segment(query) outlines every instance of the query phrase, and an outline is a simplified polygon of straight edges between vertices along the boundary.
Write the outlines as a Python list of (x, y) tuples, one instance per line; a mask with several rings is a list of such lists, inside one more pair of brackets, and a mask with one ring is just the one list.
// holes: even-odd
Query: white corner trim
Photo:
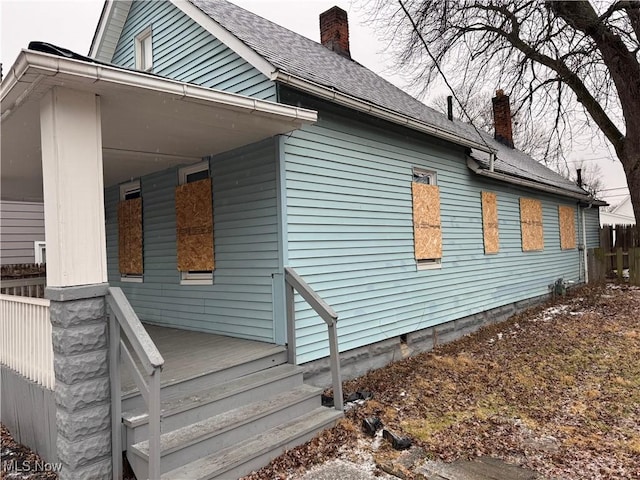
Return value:
[(209, 16), (187, 0), (170, 0), (173, 4), (193, 20), (250, 64), (268, 78), (271, 78), (274, 72), (278, 69), (234, 35)]

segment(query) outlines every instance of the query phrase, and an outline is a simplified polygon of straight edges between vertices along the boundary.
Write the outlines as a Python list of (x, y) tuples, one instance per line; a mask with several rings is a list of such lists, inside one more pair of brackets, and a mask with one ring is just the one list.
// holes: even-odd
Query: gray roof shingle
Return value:
[[(190, 0), (190, 2), (274, 66), (279, 71), (293, 75), (425, 123), (468, 140), (485, 144), (498, 151), (494, 167), (497, 171), (510, 175), (524, 178), (576, 193), (587, 193), (570, 181), (521, 152), (503, 145), (496, 141), (488, 134), (482, 134), (482, 140), (472, 125), (462, 122), (448, 120), (446, 116), (427, 106), (365, 67), (326, 48), (320, 44), (233, 4), (225, 0)], [(488, 168), (488, 157), (482, 152), (474, 151), (473, 156), (483, 168)]]

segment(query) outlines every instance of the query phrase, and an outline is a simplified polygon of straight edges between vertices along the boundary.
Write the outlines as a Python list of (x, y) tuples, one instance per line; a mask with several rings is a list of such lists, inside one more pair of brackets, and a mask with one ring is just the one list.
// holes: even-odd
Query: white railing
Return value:
[(52, 330), (49, 313), (49, 300), (43, 299), (0, 294), (0, 363), (46, 388), (53, 389), (55, 384), (52, 338)]
[[(160, 445), (161, 423), (160, 378), (164, 360), (121, 289), (117, 287), (109, 287), (106, 299), (109, 313), (110, 359), (112, 434), (112, 466), (115, 478), (121, 478), (122, 468), (122, 417), (121, 392), (120, 359), (131, 372), (138, 388), (148, 408), (149, 449), (148, 466), (148, 479), (160, 479)], [(136, 356), (141, 363), (142, 371), (136, 364)], [(130, 349), (124, 339), (128, 341)]]
[(40, 277), (36, 277), (13, 279), (4, 279), (0, 280), (0, 294), (14, 295), (19, 296), (37, 298), (44, 298), (44, 292), (46, 285), (46, 277), (42, 276)]
[(296, 290), (300, 295), (316, 312), (325, 322), (327, 326), (330, 351), (330, 365), (332, 377), (334, 406), (337, 410), (344, 411), (342, 385), (337, 330), (338, 315), (291, 267), (285, 267), (286, 303), (288, 338), (288, 347), (289, 363), (296, 364), (296, 346), (295, 313), (294, 294)]

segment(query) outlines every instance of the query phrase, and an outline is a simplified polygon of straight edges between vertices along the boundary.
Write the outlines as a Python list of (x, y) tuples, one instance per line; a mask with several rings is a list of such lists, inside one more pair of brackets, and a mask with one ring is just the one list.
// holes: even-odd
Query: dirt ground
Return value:
[(56, 472), (47, 471), (48, 467), (42, 459), (27, 447), (16, 442), (11, 433), (4, 425), (0, 424), (0, 456), (1, 460), (0, 479), (7, 480), (55, 480), (57, 476)]
[[(344, 392), (373, 391), (374, 398), (350, 409), (340, 423), (304, 445), (291, 450), (244, 480), (297, 479), (312, 467), (333, 460), (353, 462), (374, 475), (384, 475), (376, 465), (387, 465), (400, 455), (379, 435), (372, 439), (361, 432), (362, 419), (373, 416), (379, 417), (386, 428), (397, 434), (408, 436), (429, 461), (439, 460), (449, 462), (459, 459), (492, 456), (534, 470), (547, 478), (569, 480), (640, 479), (640, 289), (611, 283), (605, 287), (586, 287), (574, 290), (567, 297), (522, 313), (503, 323), (491, 326), (431, 352), (414, 356), (345, 383)], [(52, 476), (14, 476), (8, 469), (10, 459), (36, 459), (28, 449), (15, 443), (6, 429), (2, 426), (2, 479), (56, 478)], [(409, 480), (418, 476), (409, 468), (401, 474)]]
[[(503, 323), (491, 326), (455, 342), (393, 364), (345, 384), (344, 391), (370, 390), (375, 398), (347, 412), (345, 419), (307, 444), (291, 450), (245, 480), (298, 478), (315, 465), (334, 459), (356, 462), (376, 474), (376, 465), (389, 464), (398, 453), (379, 437), (372, 439), (361, 431), (362, 419), (375, 415), (393, 432), (410, 437), (424, 452), (425, 459), (450, 462), (458, 459), (491, 456), (534, 470), (546, 478), (571, 480), (640, 479), (640, 289), (611, 283), (605, 287), (588, 287), (577, 289), (564, 298), (522, 313)], [(415, 471), (403, 471), (404, 479), (416, 478)]]

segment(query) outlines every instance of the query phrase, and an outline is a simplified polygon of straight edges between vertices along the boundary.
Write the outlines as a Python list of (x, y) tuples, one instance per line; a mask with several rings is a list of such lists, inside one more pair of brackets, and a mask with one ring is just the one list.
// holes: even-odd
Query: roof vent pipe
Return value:
[(582, 170), (583, 169), (580, 168), (576, 169), (577, 179), (577, 183), (578, 187), (582, 187)]
[(447, 96), (447, 113), (448, 119), (449, 121), (453, 121), (453, 97), (451, 96)]

